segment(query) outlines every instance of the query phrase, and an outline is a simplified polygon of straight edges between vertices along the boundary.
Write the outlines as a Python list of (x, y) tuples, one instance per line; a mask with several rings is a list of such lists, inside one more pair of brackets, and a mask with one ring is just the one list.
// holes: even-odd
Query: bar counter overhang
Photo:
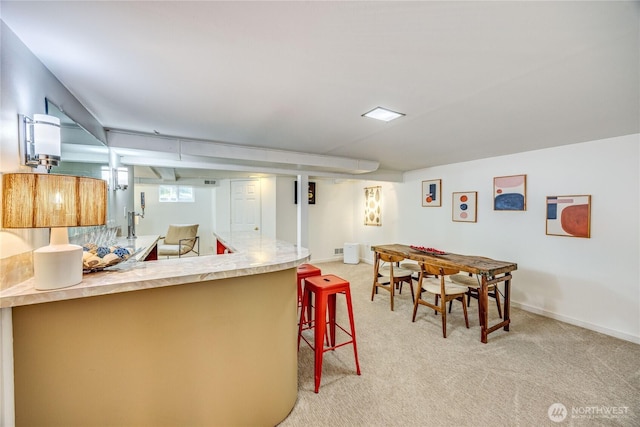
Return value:
[(192, 425), (276, 425), (289, 414), (297, 398), (296, 267), (309, 259), (309, 250), (253, 233), (234, 234), (222, 237), (235, 253), (137, 263), (133, 269), (87, 274), (82, 283), (72, 287), (49, 292), (35, 291), (31, 279), (1, 292), (3, 307), (12, 307), (16, 425), (133, 425), (137, 426)]

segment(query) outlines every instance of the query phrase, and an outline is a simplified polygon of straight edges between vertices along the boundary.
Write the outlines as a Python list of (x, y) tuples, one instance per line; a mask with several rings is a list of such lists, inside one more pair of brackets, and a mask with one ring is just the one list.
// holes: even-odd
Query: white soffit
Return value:
[(203, 141), (197, 141), (110, 130), (108, 134), (108, 145), (120, 156), (123, 163), (142, 165), (150, 163), (159, 167), (185, 167), (187, 162), (191, 168), (200, 163), (205, 167), (220, 167), (220, 163), (230, 163), (229, 170), (235, 170), (237, 166), (257, 165), (261, 167), (269, 167), (274, 170), (283, 169), (294, 171), (306, 170), (318, 172), (326, 171), (334, 173), (357, 174), (369, 173), (378, 170), (379, 162), (370, 160), (312, 154), (299, 152), (232, 145), (223, 143)]

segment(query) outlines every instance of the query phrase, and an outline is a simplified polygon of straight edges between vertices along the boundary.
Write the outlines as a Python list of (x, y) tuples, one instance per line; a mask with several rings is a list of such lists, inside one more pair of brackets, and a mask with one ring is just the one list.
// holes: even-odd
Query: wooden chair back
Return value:
[(459, 273), (459, 269), (440, 267), (431, 264), (423, 263), (419, 263), (423, 272), (429, 275), (441, 276), (445, 276)]
[(379, 253), (379, 257), (380, 261), (386, 262), (393, 263), (399, 262), (404, 260), (404, 257), (399, 255), (394, 255), (382, 253)]

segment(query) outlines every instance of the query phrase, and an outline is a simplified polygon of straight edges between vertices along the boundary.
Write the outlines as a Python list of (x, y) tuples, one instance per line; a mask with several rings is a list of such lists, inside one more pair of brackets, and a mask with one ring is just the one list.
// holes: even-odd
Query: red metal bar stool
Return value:
[[(321, 379), (322, 369), (323, 353), (348, 344), (353, 344), (357, 375), (361, 374), (358, 360), (356, 338), (349, 282), (335, 275), (324, 275), (306, 278), (301, 308), (298, 339), (298, 350), (301, 338), (315, 351), (315, 393), (318, 393)], [(336, 322), (336, 296), (340, 293), (345, 294), (350, 326), (350, 331), (346, 330)], [(315, 321), (309, 317), (305, 319), (304, 313), (308, 306), (311, 294), (315, 294)], [(352, 339), (336, 345), (336, 326)], [(314, 329), (314, 340), (313, 344), (302, 335), (302, 330)], [(328, 324), (328, 331), (329, 345), (324, 347), (324, 339)], [(327, 322), (327, 307), (328, 308), (329, 318)]]
[[(298, 304), (298, 308), (302, 307), (303, 288), (302, 284), (305, 279), (309, 277), (318, 276), (322, 275), (321, 269), (313, 265), (309, 264), (300, 264), (297, 268), (297, 288)], [(311, 303), (307, 308), (307, 318), (311, 319)]]

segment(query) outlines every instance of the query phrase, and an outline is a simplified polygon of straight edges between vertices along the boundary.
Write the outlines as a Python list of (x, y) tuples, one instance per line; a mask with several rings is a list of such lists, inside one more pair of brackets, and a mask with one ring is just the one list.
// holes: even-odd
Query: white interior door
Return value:
[(260, 230), (261, 224), (261, 203), (260, 180), (235, 180), (231, 182), (231, 231), (255, 231)]

